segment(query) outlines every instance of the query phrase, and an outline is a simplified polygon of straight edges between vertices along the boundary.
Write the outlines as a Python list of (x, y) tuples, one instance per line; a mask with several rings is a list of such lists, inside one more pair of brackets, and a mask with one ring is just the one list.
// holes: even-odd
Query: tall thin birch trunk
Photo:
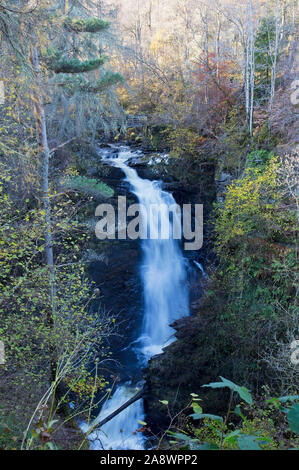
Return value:
[(280, 1), (276, 0), (275, 24), (275, 43), (274, 47), (272, 64), (271, 73), (271, 87), (270, 91), (269, 112), (269, 118), (268, 123), (269, 129), (271, 129), (272, 111), (275, 94), (276, 75), (277, 61), (278, 49), (279, 43), (280, 31), (281, 29), (279, 23), (279, 2)]
[(253, 129), (253, 123), (254, 101), (255, 79), (255, 59), (254, 38), (253, 15), (253, 9), (252, 0), (250, 0), (248, 4), (248, 10), (247, 33), (246, 58), (246, 84), (245, 88), (246, 102), (246, 110), (249, 128), (250, 135), (252, 135)]
[(145, 80), (144, 63), (143, 50), (141, 34), (142, 35), (141, 15), (140, 12), (140, 0), (137, 0), (137, 6), (138, 16), (136, 28), (136, 35), (137, 45), (136, 43), (137, 54), (139, 62), (142, 84), (142, 90), (144, 93), (145, 87)]
[[(246, 116), (249, 123), (249, 87), (250, 89), (249, 83), (250, 85), (249, 76), (249, 24), (248, 26), (247, 36), (246, 47), (245, 68), (245, 98)], [(249, 22), (249, 16), (248, 18), (248, 24)]]
[(219, 79), (219, 72), (220, 54), (220, 40), (221, 28), (221, 24), (219, 12), (217, 14), (217, 31), (216, 50), (216, 75), (218, 81)]
[[(51, 310), (48, 314), (47, 321), (51, 329), (55, 329), (56, 306), (56, 302), (55, 298), (56, 294), (55, 290), (55, 271), (52, 241), (52, 229), (50, 203), (49, 190), (49, 168), (50, 152), (48, 144), (46, 121), (45, 113), (41, 88), (40, 67), (37, 47), (34, 47), (32, 57), (33, 68), (35, 73), (36, 87), (36, 98), (35, 102), (38, 122), (38, 127), (40, 128), (41, 142), (39, 142), (41, 146), (40, 150), (42, 162), (42, 201), (45, 214), (45, 229), (44, 233), (45, 241), (45, 255), (48, 272), (49, 288), (49, 294)], [(50, 346), (51, 350), (51, 377), (53, 381), (56, 373), (56, 356), (54, 346)]]
[[(205, 55), (206, 65), (206, 69), (209, 70), (209, 36), (208, 17), (207, 11), (206, 9), (204, 20), (204, 45)], [(207, 75), (208, 76), (206, 73), (205, 84), (205, 102), (208, 106), (209, 103)]]

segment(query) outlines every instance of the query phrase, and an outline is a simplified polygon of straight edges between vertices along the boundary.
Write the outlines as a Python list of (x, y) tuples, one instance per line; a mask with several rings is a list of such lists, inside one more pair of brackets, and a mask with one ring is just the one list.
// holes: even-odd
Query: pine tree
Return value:
[(268, 101), (270, 95), (271, 81), (271, 73), (274, 61), (275, 41), (275, 17), (266, 17), (268, 18), (263, 18), (255, 39), (255, 46), (256, 82), (256, 99), (257, 103), (262, 104)]
[(53, 42), (44, 56), (44, 64), (49, 71), (54, 73), (54, 77), (51, 79), (55, 89), (49, 109), (51, 133), (58, 136), (60, 140), (83, 135), (87, 132), (93, 140), (99, 131), (108, 134), (122, 126), (124, 119), (124, 114), (118, 103), (113, 87), (123, 80), (121, 75), (110, 70), (107, 65), (108, 57), (103, 53), (102, 36), (106, 32), (106, 46), (111, 40), (110, 29), (110, 23), (103, 19), (91, 16), (92, 9), (87, 2), (79, 2), (75, 0), (64, 3), (64, 13), (61, 24), (61, 33), (58, 39)]

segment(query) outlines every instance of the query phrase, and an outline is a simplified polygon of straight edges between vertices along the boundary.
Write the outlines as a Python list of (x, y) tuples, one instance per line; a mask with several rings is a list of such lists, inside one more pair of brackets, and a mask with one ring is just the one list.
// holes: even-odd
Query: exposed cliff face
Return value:
[(177, 340), (167, 347), (161, 355), (153, 357), (150, 361), (146, 372), (147, 388), (148, 392), (145, 402), (145, 408), (148, 424), (155, 433), (167, 427), (170, 421), (164, 405), (159, 400), (167, 400), (172, 416), (184, 409), (190, 402), (190, 393), (198, 393), (202, 400), (200, 404), (206, 412), (218, 413), (225, 409), (227, 401), (226, 393), (204, 388), (200, 386), (215, 380), (219, 374), (223, 375), (223, 368), (215, 361), (212, 341), (215, 324), (213, 315), (207, 316), (203, 312), (202, 314), (181, 319), (172, 325), (175, 330)]

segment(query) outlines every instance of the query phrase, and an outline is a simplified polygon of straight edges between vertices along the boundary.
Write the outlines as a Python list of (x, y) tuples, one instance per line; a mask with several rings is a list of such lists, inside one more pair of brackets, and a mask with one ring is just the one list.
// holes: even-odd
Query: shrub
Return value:
[[(211, 414), (205, 414), (199, 404), (200, 398), (197, 394), (191, 393), (191, 405), (193, 412), (190, 416), (193, 421), (200, 422), (200, 426), (191, 425), (188, 431), (167, 429), (167, 433), (171, 438), (170, 444), (174, 445), (179, 448), (199, 450), (253, 450), (296, 449), (299, 443), (299, 395), (288, 396), (264, 399), (264, 404), (259, 406), (253, 400), (251, 393), (246, 387), (238, 385), (220, 376), (221, 381), (208, 384), (202, 386), (214, 389), (229, 388), (230, 396), (227, 413), (224, 417)], [(168, 406), (169, 402), (163, 402)]]

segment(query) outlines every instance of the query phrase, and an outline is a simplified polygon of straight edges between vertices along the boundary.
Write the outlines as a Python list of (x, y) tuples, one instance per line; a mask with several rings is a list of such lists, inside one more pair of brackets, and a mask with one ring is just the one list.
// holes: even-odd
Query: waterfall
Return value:
[[(142, 433), (135, 431), (142, 426), (137, 421), (144, 419), (143, 402), (140, 400), (128, 407), (107, 423), (99, 430), (95, 430), (89, 434), (90, 448), (92, 450), (106, 449), (107, 450), (129, 450), (127, 449), (141, 450), (144, 448), (143, 437)], [(136, 391), (128, 382), (116, 388), (113, 395), (97, 418), (93, 423), (93, 427), (96, 426), (97, 422), (109, 415), (134, 395)], [(84, 425), (81, 430), (88, 431), (88, 425)]]
[[(157, 233), (161, 236), (156, 239), (145, 239), (141, 241), (143, 256), (140, 272), (143, 286), (144, 304), (143, 320), (140, 334), (134, 344), (141, 367), (154, 355), (162, 352), (162, 348), (174, 340), (173, 330), (169, 325), (175, 320), (189, 314), (188, 293), (186, 285), (186, 277), (185, 262), (178, 240), (174, 240), (172, 236), (164, 239), (161, 235), (161, 219), (149, 217), (150, 206), (154, 205), (170, 207), (176, 203), (172, 195), (162, 190), (160, 182), (143, 179), (139, 177), (135, 169), (129, 167), (125, 162), (135, 154), (127, 147), (120, 147), (117, 158), (110, 158), (109, 153), (105, 155), (113, 165), (121, 169), (124, 173), (131, 190), (136, 196), (145, 213), (141, 215), (146, 219), (147, 233)], [(144, 414), (142, 400), (138, 400), (106, 424), (98, 431), (90, 435), (91, 447), (97, 449), (142, 449), (144, 444), (142, 434), (135, 431), (139, 426), (137, 420), (144, 420)], [(132, 384), (126, 383), (118, 387), (98, 417), (98, 421), (111, 413), (134, 394)], [(176, 215), (169, 221), (169, 225), (172, 229)]]

